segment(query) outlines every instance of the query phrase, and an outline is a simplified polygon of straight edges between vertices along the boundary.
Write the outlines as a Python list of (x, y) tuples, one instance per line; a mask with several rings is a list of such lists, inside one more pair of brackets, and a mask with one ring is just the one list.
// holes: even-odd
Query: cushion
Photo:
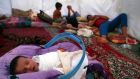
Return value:
[(78, 22), (87, 22), (87, 19), (85, 17), (79, 16), (81, 17), (77, 17)]
[(21, 17), (29, 17), (30, 19), (30, 16), (31, 10), (28, 10), (26, 11), (18, 9), (12, 8), (12, 16)]
[(41, 10), (39, 11), (41, 12), (36, 15), (40, 18), (38, 19), (40, 19), (45, 22), (52, 24), (53, 20), (50, 16)]
[(111, 42), (121, 44), (126, 43), (126, 37), (122, 36), (124, 35), (116, 34), (112, 34), (114, 35), (110, 35), (109, 38), (109, 39)]

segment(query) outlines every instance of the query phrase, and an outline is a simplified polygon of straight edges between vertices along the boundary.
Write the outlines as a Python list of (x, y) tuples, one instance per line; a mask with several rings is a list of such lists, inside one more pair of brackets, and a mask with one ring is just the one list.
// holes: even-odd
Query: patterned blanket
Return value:
[(33, 26), (31, 27), (48, 27), (49, 25), (49, 23), (44, 22), (39, 19), (35, 21), (33, 21), (30, 19), (26, 17), (9, 17), (9, 18), (2, 20), (0, 20), (0, 26), (11, 28), (10, 27), (14, 28), (12, 27), (17, 27), (22, 28), (29, 27)]

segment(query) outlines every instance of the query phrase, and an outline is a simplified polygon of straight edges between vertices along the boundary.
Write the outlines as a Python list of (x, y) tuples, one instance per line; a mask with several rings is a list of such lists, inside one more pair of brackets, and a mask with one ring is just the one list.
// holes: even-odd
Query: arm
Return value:
[(68, 16), (69, 18), (71, 14), (70, 11), (70, 6), (67, 6), (68, 12)]
[(93, 17), (101, 17), (105, 19), (109, 19), (109, 17), (102, 15), (96, 15)]
[(94, 26), (93, 25), (95, 22), (99, 17), (97, 16), (93, 16), (91, 20), (88, 21), (88, 25), (90, 26)]
[(70, 11), (72, 11), (73, 15), (75, 12), (70, 5), (67, 6), (68, 10), (68, 15), (69, 17), (71, 15)]

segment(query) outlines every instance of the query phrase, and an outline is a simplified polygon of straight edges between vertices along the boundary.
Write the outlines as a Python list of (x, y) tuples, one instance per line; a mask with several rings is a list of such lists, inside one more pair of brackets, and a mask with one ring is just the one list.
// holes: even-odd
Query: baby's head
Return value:
[(22, 56), (18, 56), (16, 57), (11, 61), (10, 66), (10, 74), (15, 75), (15, 74), (19, 74), (31, 72), (35, 72), (38, 71), (38, 63), (29, 58)]

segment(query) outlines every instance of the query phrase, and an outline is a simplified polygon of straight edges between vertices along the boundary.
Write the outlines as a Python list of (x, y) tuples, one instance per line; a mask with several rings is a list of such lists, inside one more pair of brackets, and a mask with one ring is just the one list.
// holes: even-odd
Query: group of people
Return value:
[[(68, 15), (64, 17), (62, 15), (61, 12), (62, 4), (58, 2), (55, 4), (55, 6), (56, 8), (54, 12), (53, 11), (53, 16), (54, 22), (55, 20), (59, 22), (58, 26), (62, 26), (63, 28), (67, 28), (77, 30), (78, 28), (78, 22), (76, 18), (76, 17), (80, 16), (80, 15), (78, 12), (74, 11), (70, 5), (67, 6), (68, 11)], [(66, 19), (64, 20), (63, 18), (64, 18)], [(72, 14), (71, 15), (71, 13), (72, 13)]]
[[(47, 54), (33, 57), (33, 59), (30, 59), (26, 57), (20, 56), (16, 57), (11, 63), (10, 68), (11, 69), (10, 72), (12, 74), (16, 74), (30, 72), (35, 72), (41, 70), (47, 70), (47, 68), (54, 68), (63, 73), (64, 75), (64, 73), (69, 71), (69, 69), (65, 69), (64, 71), (61, 70), (62, 66), (62, 62), (61, 64), (59, 59), (58, 61), (58, 56), (62, 54), (63, 53), (67, 54), (67, 56), (75, 56), (76, 58), (80, 58), (81, 54), (82, 54), (80, 49), (78, 52), (77, 50), (75, 54), (65, 52), (64, 50), (59, 50), (59, 51), (48, 53)], [(91, 15), (87, 15), (87, 21), (88, 19), (87, 25), (94, 26), (98, 27), (99, 29), (100, 35), (100, 39), (99, 37), (100, 42), (107, 42), (108, 34), (110, 32), (115, 30), (115, 28), (121, 28), (123, 37), (127, 37), (128, 36), (127, 31), (127, 15), (123, 13), (118, 16), (111, 21), (108, 20), (110, 19), (106, 16), (96, 15), (95, 16)], [(81, 16), (75, 11), (74, 11), (70, 5), (67, 6), (68, 12), (68, 16), (66, 17), (67, 21), (67, 23), (66, 27), (69, 28), (74, 29), (78, 29), (78, 21), (76, 19), (77, 16)], [(62, 8), (62, 4), (58, 2), (57, 1), (56, 6), (55, 4), (56, 9), (53, 13), (53, 19), (62, 19), (61, 8)], [(86, 67), (88, 58), (86, 56), (84, 65)], [(55, 62), (51, 62), (46, 58), (54, 59), (56, 60)], [(60, 21), (61, 26), (64, 23)], [(72, 15), (71, 16), (71, 11), (74, 14)], [(70, 60), (67, 57), (65, 58), (68, 60)], [(41, 61), (46, 61), (45, 63)], [(76, 64), (72, 64), (73, 66)], [(71, 60), (74, 61), (76, 60)], [(75, 63), (77, 63), (76, 61)], [(51, 57), (53, 58), (50, 58)], [(40, 64), (41, 63), (43, 64)], [(49, 63), (51, 64), (48, 64)], [(54, 67), (51, 67), (52, 66)]]
[[(121, 14), (117, 16), (117, 17), (110, 21), (108, 17), (107, 16), (99, 15), (87, 15), (87, 18), (88, 22), (84, 24), (91, 26), (96, 26), (99, 30), (100, 36), (97, 40), (102, 43), (107, 43), (108, 41), (108, 33), (113, 31), (117, 28), (121, 30), (122, 34), (122, 35), (125, 39), (128, 35), (127, 32), (127, 15), (124, 13)], [(70, 5), (67, 6), (68, 10), (68, 16), (66, 17), (67, 23), (67, 25), (65, 27), (73, 29), (78, 29), (79, 24), (76, 18), (77, 17), (81, 15), (78, 12), (74, 11)], [(56, 9), (53, 13), (53, 19), (58, 19), (62, 18), (61, 12), (62, 4), (58, 2), (57, 1), (56, 6), (55, 4)], [(71, 16), (71, 11), (74, 14), (72, 15)], [(62, 23), (59, 24), (62, 25)]]

